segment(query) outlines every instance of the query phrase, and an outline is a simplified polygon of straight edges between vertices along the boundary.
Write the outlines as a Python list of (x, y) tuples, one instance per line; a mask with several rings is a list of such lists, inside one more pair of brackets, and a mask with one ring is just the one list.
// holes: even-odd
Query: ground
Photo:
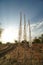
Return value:
[(30, 48), (28, 43), (16, 43), (14, 44), (0, 44), (0, 65), (43, 65), (43, 43), (39, 44), (41, 43), (36, 44), (38, 43), (32, 44), (32, 48), (31, 46)]

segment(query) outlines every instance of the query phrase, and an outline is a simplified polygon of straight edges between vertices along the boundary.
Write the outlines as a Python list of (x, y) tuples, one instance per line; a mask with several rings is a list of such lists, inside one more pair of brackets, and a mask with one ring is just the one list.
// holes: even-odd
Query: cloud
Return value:
[(31, 28), (34, 29), (38, 29), (43, 28), (43, 21), (36, 23), (31, 25)]
[(38, 29), (42, 28), (43, 26), (43, 21), (39, 23), (38, 24), (36, 27)]
[(31, 24), (31, 29), (32, 37), (38, 36), (43, 33), (43, 21), (38, 22), (33, 24)]

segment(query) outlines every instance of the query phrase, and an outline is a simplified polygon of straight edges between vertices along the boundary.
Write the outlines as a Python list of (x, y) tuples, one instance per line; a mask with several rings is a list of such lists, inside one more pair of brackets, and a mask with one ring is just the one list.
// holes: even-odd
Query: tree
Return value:
[(36, 37), (35, 38), (33, 41), (35, 43), (40, 43), (40, 39)]
[(41, 36), (39, 38), (42, 44), (43, 42), (43, 34), (41, 34)]
[(43, 44), (43, 33), (41, 36), (41, 41)]
[(1, 45), (3, 43), (1, 42), (0, 42)]
[(15, 43), (18, 43), (17, 39), (16, 41), (15, 39)]

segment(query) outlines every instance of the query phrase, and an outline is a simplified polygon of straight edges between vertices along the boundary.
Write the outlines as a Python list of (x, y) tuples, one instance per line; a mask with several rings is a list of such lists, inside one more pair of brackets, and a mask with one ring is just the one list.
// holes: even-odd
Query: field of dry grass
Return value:
[(28, 43), (20, 43), (18, 44), (0, 44), (0, 65), (43, 65), (43, 44), (36, 44), (36, 43), (31, 45), (33, 46), (30, 48)]

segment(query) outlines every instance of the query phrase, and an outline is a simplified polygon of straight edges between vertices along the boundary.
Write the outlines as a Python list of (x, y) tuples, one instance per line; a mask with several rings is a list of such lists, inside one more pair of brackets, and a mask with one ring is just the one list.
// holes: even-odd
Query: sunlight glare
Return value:
[(9, 27), (11, 28), (6, 28), (2, 34), (2, 42), (4, 43), (9, 42), (13, 42), (14, 44), (14, 40), (17, 39), (17, 35), (18, 37), (17, 33), (17, 29), (15, 28)]

